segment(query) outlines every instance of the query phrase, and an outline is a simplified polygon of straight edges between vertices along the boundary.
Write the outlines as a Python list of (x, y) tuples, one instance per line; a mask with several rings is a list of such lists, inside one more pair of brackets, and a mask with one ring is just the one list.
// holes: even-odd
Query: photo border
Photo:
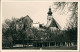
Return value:
[[(1, 0), (1, 21), (0, 26), (1, 24), (0, 28), (1, 34), (0, 32), (1, 36), (0, 34), (1, 40), (0, 39), (1, 44), (0, 42), (0, 48), (1, 52), (27, 52), (25, 51), (32, 52), (36, 52), (34, 51), (39, 52), (79, 52), (80, 51), (79, 47), (80, 49), (80, 34), (79, 36), (80, 32), (79, 30), (80, 28), (80, 20), (79, 22), (80, 18), (80, 12), (79, 14), (80, 8), (80, 0), (69, 0), (71, 1), (67, 0), (55, 0), (57, 1), (53, 0), (42, 0), (44, 1), (40, 0), (33, 0), (35, 1), (31, 0)], [(14, 49), (16, 50), (12, 49), (11, 50), (9, 49), (7, 50), (3, 50), (2, 47), (2, 2), (78, 2), (78, 33), (77, 37), (78, 35), (77, 42), (77, 50), (18, 50)]]

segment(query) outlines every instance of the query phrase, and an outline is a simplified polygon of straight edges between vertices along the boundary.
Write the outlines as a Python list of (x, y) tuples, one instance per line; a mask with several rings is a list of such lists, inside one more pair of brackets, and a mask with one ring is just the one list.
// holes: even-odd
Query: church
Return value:
[(47, 19), (47, 24), (44, 26), (40, 24), (40, 28), (42, 28), (47, 29), (45, 28), (52, 30), (50, 31), (60, 30), (61, 28), (61, 27), (53, 17), (53, 15), (51, 14), (53, 14), (51, 10), (51, 8), (49, 8), (49, 10), (47, 14), (48, 14)]

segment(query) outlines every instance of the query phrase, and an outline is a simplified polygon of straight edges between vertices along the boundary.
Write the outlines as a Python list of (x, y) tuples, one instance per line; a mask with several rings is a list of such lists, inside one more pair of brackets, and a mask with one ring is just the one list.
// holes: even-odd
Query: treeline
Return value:
[[(25, 20), (26, 23), (24, 23), (18, 20), (21, 20), (19, 19), (15, 19), (15, 18), (11, 20), (7, 19), (6, 19), (4, 24), (2, 24), (2, 45), (4, 49), (4, 47), (8, 47), (12, 48), (13, 46), (14, 45), (15, 45), (14, 41), (17, 40), (22, 40), (23, 47), (25, 43), (24, 44), (24, 40), (37, 40), (48, 41), (52, 41), (58, 44), (58, 45), (62, 44), (63, 46), (63, 44), (67, 46), (71, 46), (75, 44), (76, 43), (77, 45), (77, 27), (73, 28), (69, 28), (66, 30), (57, 30), (52, 32), (52, 31), (49, 30), (51, 29), (46, 29), (45, 31), (39, 30), (35, 28), (30, 27), (27, 25), (31, 23), (29, 21), (29, 23)], [(18, 23), (18, 28), (17, 26)]]

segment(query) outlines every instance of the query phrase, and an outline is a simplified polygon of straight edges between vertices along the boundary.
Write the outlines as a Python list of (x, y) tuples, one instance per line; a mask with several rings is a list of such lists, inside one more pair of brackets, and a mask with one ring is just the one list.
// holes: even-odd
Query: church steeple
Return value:
[(50, 7), (49, 9), (48, 14), (48, 16), (52, 16), (52, 12)]
[(47, 22), (46, 27), (54, 29), (56, 28), (60, 29), (61, 27), (60, 26), (53, 17), (52, 14), (51, 8), (50, 6), (48, 13), (46, 14), (48, 14), (47, 18)]

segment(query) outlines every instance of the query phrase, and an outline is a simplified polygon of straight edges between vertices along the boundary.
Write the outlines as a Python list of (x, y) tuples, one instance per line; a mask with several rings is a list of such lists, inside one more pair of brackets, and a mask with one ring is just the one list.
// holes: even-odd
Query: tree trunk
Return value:
[(69, 46), (71, 46), (71, 42), (69, 42)]
[(55, 41), (55, 45), (56, 47), (56, 43)]
[(23, 41), (23, 48), (24, 46), (24, 39)]
[(47, 41), (47, 45), (48, 47), (48, 43)]
[(37, 48), (37, 44), (36, 42), (36, 46)]
[(13, 42), (10, 42), (10, 46), (8, 47), (13, 48)]
[(67, 41), (66, 43), (65, 41), (65, 46), (69, 47), (67, 46), (69, 46)]
[(50, 41), (49, 43), (49, 48), (50, 46)]
[(62, 46), (62, 43), (60, 41), (60, 46)]
[(73, 43), (73, 42), (71, 42), (71, 46), (75, 45)]
[(43, 48), (43, 44), (42, 42), (42, 46)]

